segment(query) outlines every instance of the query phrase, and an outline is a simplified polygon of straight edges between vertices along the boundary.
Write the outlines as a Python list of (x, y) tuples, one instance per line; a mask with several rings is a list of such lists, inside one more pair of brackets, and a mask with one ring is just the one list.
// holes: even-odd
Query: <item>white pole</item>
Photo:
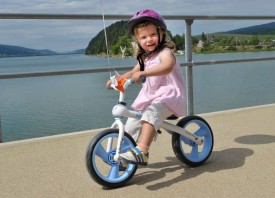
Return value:
[(0, 143), (2, 143), (2, 131), (1, 118), (1, 114), (0, 116)]
[[(186, 75), (187, 101), (187, 116), (192, 115), (194, 114), (193, 97), (193, 66), (187, 66), (186, 69)], [(185, 37), (185, 61), (187, 62), (191, 62), (192, 60), (192, 41), (191, 26), (193, 22), (193, 20), (185, 20), (186, 24)]]

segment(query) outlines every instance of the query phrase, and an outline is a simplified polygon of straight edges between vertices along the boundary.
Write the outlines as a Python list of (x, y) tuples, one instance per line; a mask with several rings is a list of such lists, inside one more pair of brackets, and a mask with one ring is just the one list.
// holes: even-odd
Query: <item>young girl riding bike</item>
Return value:
[[(177, 61), (172, 51), (174, 47), (174, 43), (166, 41), (166, 25), (162, 17), (156, 12), (152, 10), (146, 9), (138, 12), (128, 21), (128, 27), (135, 41), (137, 41), (138, 47), (136, 54), (138, 62), (132, 70), (122, 75), (122, 77), (128, 78), (132, 78), (136, 83), (140, 83), (141, 77), (145, 77), (146, 81), (142, 84), (142, 88), (132, 105), (133, 109), (142, 113), (141, 119), (129, 118), (126, 123), (125, 130), (127, 132), (137, 141), (137, 147), (134, 148), (120, 155), (123, 164), (127, 163), (139, 165), (147, 165), (149, 156), (149, 149), (151, 144), (159, 129), (162, 122), (172, 115), (183, 116), (185, 113), (186, 98), (185, 93), (185, 84), (179, 63)], [(111, 81), (109, 80), (106, 85), (107, 89), (110, 87)]]

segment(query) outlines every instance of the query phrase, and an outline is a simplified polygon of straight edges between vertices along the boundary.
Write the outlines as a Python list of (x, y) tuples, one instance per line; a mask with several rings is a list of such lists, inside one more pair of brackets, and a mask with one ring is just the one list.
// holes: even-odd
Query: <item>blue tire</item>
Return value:
[(178, 126), (196, 135), (196, 136), (203, 137), (204, 141), (202, 145), (197, 144), (191, 140), (181, 135), (176, 133), (172, 133), (172, 144), (173, 150), (176, 156), (179, 160), (187, 165), (192, 166), (198, 166), (202, 164), (208, 159), (212, 152), (214, 141), (212, 130), (208, 123), (202, 118), (197, 116), (188, 116), (183, 118), (177, 123), (177, 127)]
[[(86, 166), (89, 173), (93, 180), (99, 184), (105, 187), (111, 188), (115, 188), (120, 187), (126, 184), (134, 175), (138, 167), (137, 165), (129, 164), (126, 169), (120, 172), (119, 163), (115, 162), (113, 158), (116, 152), (116, 146), (118, 138), (119, 130), (117, 129), (106, 129), (98, 134), (96, 137), (94, 137), (90, 143), (86, 152)], [(136, 146), (136, 144), (132, 137), (127, 133), (125, 132), (122, 147), (122, 152), (126, 152), (128, 150)], [(113, 140), (112, 146), (108, 152), (107, 149), (107, 144), (108, 140)]]

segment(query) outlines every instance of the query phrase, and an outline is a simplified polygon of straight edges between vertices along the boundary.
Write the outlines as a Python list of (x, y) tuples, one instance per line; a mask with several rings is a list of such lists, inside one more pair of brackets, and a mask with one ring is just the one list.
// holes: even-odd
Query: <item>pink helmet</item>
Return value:
[(135, 14), (128, 22), (128, 27), (132, 35), (134, 33), (133, 30), (135, 25), (140, 24), (138, 23), (146, 22), (146, 21), (150, 22), (154, 24), (158, 27), (160, 27), (164, 29), (165, 32), (166, 30), (166, 25), (163, 18), (156, 12), (152, 10), (148, 9), (143, 9)]

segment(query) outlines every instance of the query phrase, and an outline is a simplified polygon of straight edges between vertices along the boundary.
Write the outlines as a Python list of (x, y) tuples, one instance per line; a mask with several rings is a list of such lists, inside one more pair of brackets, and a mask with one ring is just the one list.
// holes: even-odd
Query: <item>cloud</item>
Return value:
[[(267, 0), (263, 1), (253, 0), (246, 1), (234, 0), (165, 0), (160, 1), (154, 0), (149, 1), (109, 0), (23, 0), (0, 0), (0, 13), (19, 13), (74, 14), (101, 14), (101, 2), (103, 2), (104, 14), (120, 14), (131, 15), (140, 10), (146, 8), (154, 9), (163, 15), (232, 15), (236, 16), (247, 15), (274, 15), (274, 10), (275, 4), (274, 0)], [(0, 43), (28, 47), (38, 49), (42, 49), (46, 48), (58, 51), (64, 51), (85, 48), (89, 42), (103, 27), (103, 22), (99, 20), (8, 20), (0, 20)], [(233, 21), (212, 21), (203, 20), (194, 22), (192, 29), (193, 34), (201, 34), (201, 32), (209, 33), (230, 30), (270, 22), (270, 21), (241, 20)], [(166, 22), (173, 34), (182, 34), (185, 30), (185, 25), (183, 21), (167, 21)], [(115, 21), (106, 21), (107, 26)]]

